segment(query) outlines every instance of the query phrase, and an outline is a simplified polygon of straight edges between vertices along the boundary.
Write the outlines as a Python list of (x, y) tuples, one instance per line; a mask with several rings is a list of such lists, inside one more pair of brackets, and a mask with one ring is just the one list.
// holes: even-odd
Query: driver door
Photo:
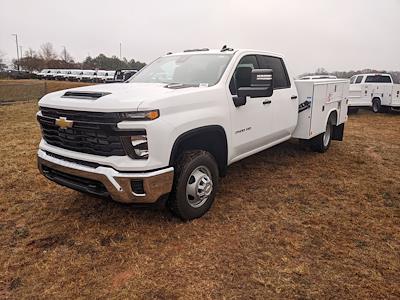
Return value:
[[(245, 55), (240, 60), (230, 81), (228, 97), (232, 103), (230, 112), (231, 116), (232, 140), (233, 149), (232, 154), (232, 162), (240, 159), (262, 150), (279, 142), (289, 138), (297, 123), (297, 116), (298, 104), (296, 94), (290, 86), (290, 81), (287, 77), (288, 87), (284, 88), (274, 88), (274, 94), (270, 97), (260, 97), (254, 98), (248, 97), (245, 105), (237, 107), (233, 104), (232, 97), (236, 97), (238, 88), (246, 85), (246, 82), (241, 82), (240, 78), (236, 78), (237, 70), (242, 67), (250, 67), (253, 69), (272, 69), (274, 73), (274, 78), (282, 75), (274, 64), (268, 66), (268, 60), (260, 55)], [(287, 78), (286, 69), (285, 72)]]

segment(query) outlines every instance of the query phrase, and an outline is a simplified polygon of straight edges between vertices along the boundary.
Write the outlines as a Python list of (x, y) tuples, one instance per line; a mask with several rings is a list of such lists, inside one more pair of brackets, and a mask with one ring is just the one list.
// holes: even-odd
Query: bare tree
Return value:
[(25, 57), (27, 57), (32, 58), (37, 56), (35, 50), (34, 50), (31, 48), (30, 48), (26, 51), (25, 52)]
[(66, 49), (65, 46), (62, 51), (60, 56), (62, 60), (66, 63), (74, 63), (74, 59), (72, 57)]
[(321, 75), (325, 75), (329, 74), (327, 70), (325, 68), (321, 67), (320, 68), (316, 68), (318, 69), (314, 72), (317, 74)]
[(55, 60), (57, 59), (57, 55), (55, 51), (54, 50), (53, 46), (51, 43), (47, 42), (47, 43), (41, 45), (39, 53), (40, 58), (41, 58), (45, 61), (50, 61)]

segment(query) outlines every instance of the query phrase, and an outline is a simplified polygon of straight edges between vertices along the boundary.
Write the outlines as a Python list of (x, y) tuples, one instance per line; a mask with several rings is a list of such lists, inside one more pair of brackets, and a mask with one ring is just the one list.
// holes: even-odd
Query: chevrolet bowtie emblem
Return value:
[(73, 121), (69, 120), (68, 121), (65, 117), (61, 117), (55, 120), (55, 124), (61, 128), (62, 129), (72, 128), (73, 124)]

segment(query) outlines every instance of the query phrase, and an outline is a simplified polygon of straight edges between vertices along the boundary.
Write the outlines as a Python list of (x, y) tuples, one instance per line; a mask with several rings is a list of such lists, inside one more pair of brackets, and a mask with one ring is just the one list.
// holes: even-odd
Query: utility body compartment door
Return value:
[[(309, 139), (325, 132), (328, 118), (331, 113), (335, 111), (337, 115), (337, 121), (335, 125), (339, 125), (347, 121), (349, 80), (333, 79), (329, 79), (327, 80), (321, 80), (307, 81), (301, 80), (295, 81), (299, 93), (300, 103), (298, 117), (298, 123), (293, 135), (293, 137), (301, 139)], [(306, 106), (302, 105), (307, 102)]]
[(393, 84), (392, 90), (391, 93), (391, 101), (390, 106), (398, 108), (399, 106), (400, 108), (400, 84)]

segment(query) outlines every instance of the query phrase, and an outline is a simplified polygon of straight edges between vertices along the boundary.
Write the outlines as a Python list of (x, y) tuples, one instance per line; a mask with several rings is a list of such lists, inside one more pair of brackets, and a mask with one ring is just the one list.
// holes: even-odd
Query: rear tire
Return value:
[(322, 153), (326, 152), (329, 148), (331, 143), (333, 130), (333, 126), (331, 118), (329, 118), (327, 123), (325, 132), (318, 135), (310, 140), (310, 146), (313, 151)]
[(188, 151), (183, 153), (175, 167), (174, 184), (167, 205), (173, 214), (185, 221), (201, 217), (209, 210), (214, 200), (218, 184), (219, 175), (218, 166), (213, 156), (209, 152), (198, 150), (193, 151)]
[(375, 113), (379, 113), (381, 110), (381, 103), (380, 99), (376, 98), (375, 97), (372, 101), (372, 111)]

